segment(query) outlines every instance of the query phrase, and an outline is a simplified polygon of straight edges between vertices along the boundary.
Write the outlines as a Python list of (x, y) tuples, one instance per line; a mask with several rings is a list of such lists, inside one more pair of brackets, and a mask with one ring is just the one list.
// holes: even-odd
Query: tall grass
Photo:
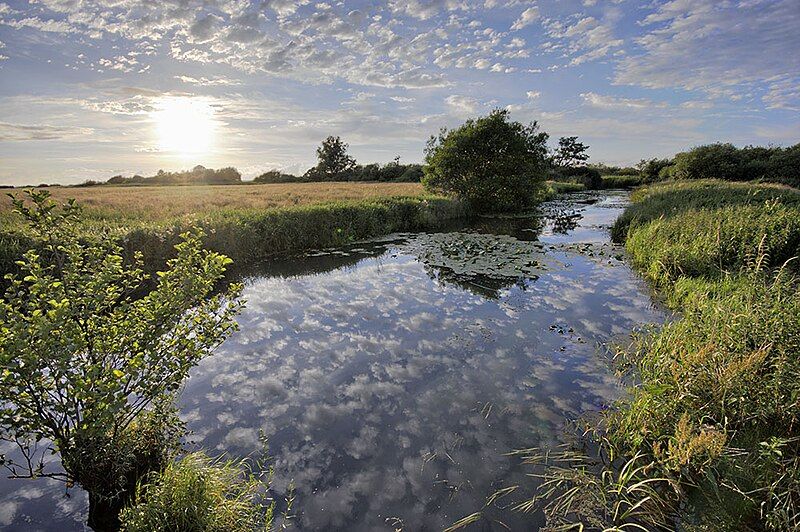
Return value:
[[(631, 370), (638, 380), (626, 397), (614, 404), (591, 430), (593, 444), (601, 455), (618, 457), (618, 464), (606, 463), (592, 469), (585, 454), (567, 468), (529, 452), (528, 462), (548, 465), (537, 499), (522, 504), (538, 503), (550, 517), (549, 526), (571, 525), (614, 529), (721, 530), (796, 530), (800, 528), (800, 287), (795, 258), (800, 242), (800, 194), (791, 188), (703, 181), (662, 184), (634, 192), (634, 202), (617, 221), (614, 238), (624, 242), (633, 261), (667, 296), (667, 302), (681, 312), (681, 318), (639, 338), (617, 358), (622, 370)], [(655, 504), (646, 514), (620, 520), (615, 508), (640, 510)]]
[(200, 452), (194, 452), (167, 466), (163, 472), (153, 477), (150, 482), (139, 486), (132, 504), (121, 513), (122, 532), (181, 531), (228, 532), (250, 532), (270, 530), (272, 521), (274, 506), (266, 497), (264, 481), (249, 471), (244, 461), (217, 459), (212, 459)]
[[(252, 263), (281, 252), (341, 245), (352, 241), (395, 232), (431, 229), (448, 220), (469, 216), (469, 211), (465, 205), (456, 201), (434, 196), (402, 197), (268, 209), (230, 209), (154, 221), (89, 219), (82, 227), (83, 236), (88, 239), (103, 231), (110, 231), (117, 235), (126, 253), (132, 257), (136, 251), (142, 251), (147, 269), (154, 270), (160, 268), (172, 253), (181, 233), (192, 227), (200, 227), (205, 231), (204, 246), (231, 257), (238, 266)], [(11, 271), (21, 252), (37, 245), (21, 226), (11, 223), (0, 229), (0, 271)]]
[(633, 193), (634, 202), (616, 222), (612, 229), (612, 238), (619, 242), (624, 241), (634, 264), (655, 282), (664, 287), (681, 276), (700, 276), (717, 275), (727, 271), (736, 271), (759, 257), (766, 261), (765, 266), (777, 266), (800, 253), (800, 192), (784, 187), (765, 185), (738, 184), (716, 181), (659, 184)]

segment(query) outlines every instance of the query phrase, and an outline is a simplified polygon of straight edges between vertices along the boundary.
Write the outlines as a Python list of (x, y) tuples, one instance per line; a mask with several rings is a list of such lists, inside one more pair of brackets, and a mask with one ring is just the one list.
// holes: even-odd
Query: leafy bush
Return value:
[[(28, 192), (32, 207), (14, 198), (15, 209), (28, 223), (38, 248), (25, 253), (18, 263), (20, 275), (6, 275), (8, 286), (0, 306), (0, 439), (17, 443), (27, 459), (17, 463), (3, 457), (2, 463), (16, 476), (23, 478), (50, 477), (80, 484), (90, 495), (90, 519), (101, 528), (111, 527), (132, 479), (149, 447), (131, 444), (150, 406), (178, 389), (190, 370), (235, 328), (234, 316), (242, 306), (237, 300), (238, 285), (221, 294), (211, 295), (231, 259), (201, 248), (202, 233), (183, 233), (175, 255), (153, 281), (141, 269), (141, 254), (134, 255), (132, 265), (126, 265), (122, 249), (106, 231), (89, 240), (80, 239), (78, 209), (72, 201), (59, 210), (46, 192)], [(60, 465), (50, 471), (44, 458), (50, 452), (61, 455)]]
[(250, 532), (270, 530), (274, 505), (267, 502), (264, 482), (256, 475), (248, 471), (247, 465), (243, 461), (212, 459), (202, 453), (192, 453), (167, 466), (163, 472), (152, 477), (150, 482), (140, 484), (132, 503), (121, 512), (122, 532), (180, 531), (225, 532)]
[(532, 206), (546, 176), (547, 133), (540, 133), (536, 122), (526, 126), (518, 122), (510, 122), (508, 110), (495, 110), (487, 116), (469, 120), (459, 128), (452, 130), (443, 129), (438, 136), (432, 136), (426, 147), (426, 165), (423, 183), (427, 189), (451, 194), (468, 202), (478, 211), (520, 211)]
[(574, 167), (566, 167), (557, 169), (558, 175), (557, 180), (576, 183), (583, 185), (586, 189), (595, 190), (603, 188), (603, 179), (599, 171), (593, 168), (584, 166), (578, 166)]
[(673, 162), (669, 159), (662, 159), (654, 158), (647, 160), (641, 160), (637, 165), (639, 172), (639, 176), (643, 179), (641, 180), (652, 182), (661, 179), (661, 172), (664, 168), (669, 167)]
[(587, 165), (595, 169), (600, 172), (601, 176), (639, 176), (639, 169), (634, 167), (623, 167), (611, 165), (607, 165), (602, 163), (595, 163)]
[(713, 178), (731, 181), (761, 180), (786, 184), (800, 188), (800, 144), (787, 148), (771, 147), (767, 148), (750, 146), (740, 149), (731, 144), (718, 143), (696, 147), (686, 152), (679, 153), (675, 156), (672, 174), (676, 179), (708, 179)]

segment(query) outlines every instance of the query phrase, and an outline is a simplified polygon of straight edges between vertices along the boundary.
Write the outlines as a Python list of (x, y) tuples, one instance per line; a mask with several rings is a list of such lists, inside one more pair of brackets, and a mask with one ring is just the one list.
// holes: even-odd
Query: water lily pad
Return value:
[(511, 236), (456, 232), (452, 233), (423, 234), (411, 239), (401, 247), (403, 251), (416, 255), (423, 264), (448, 271), (460, 277), (469, 278), (487, 277), (497, 279), (516, 280), (522, 278), (536, 278), (554, 264), (554, 260), (548, 257), (542, 250), (540, 244), (532, 242), (519, 240)]

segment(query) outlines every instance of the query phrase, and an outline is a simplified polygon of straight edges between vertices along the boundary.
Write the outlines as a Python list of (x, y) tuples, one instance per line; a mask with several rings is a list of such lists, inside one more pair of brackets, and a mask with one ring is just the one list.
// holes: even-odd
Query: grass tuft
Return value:
[(244, 461), (213, 459), (198, 451), (187, 455), (180, 460), (171, 464), (150, 482), (139, 486), (133, 503), (122, 512), (121, 519), (123, 532), (147, 532), (163, 530), (186, 530), (212, 532), (245, 532), (270, 530), (274, 505), (266, 500), (263, 481), (248, 472)]

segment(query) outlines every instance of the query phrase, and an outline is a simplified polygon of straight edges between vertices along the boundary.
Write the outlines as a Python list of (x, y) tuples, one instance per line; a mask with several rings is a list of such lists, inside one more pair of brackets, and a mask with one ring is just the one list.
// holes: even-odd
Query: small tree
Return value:
[(354, 158), (347, 154), (348, 144), (342, 141), (339, 136), (329, 136), (322, 142), (321, 146), (317, 148), (318, 164), (307, 173), (330, 178), (347, 171), (351, 170), (356, 166), (356, 162)]
[(438, 136), (432, 136), (427, 143), (423, 183), (427, 190), (452, 194), (469, 202), (479, 211), (510, 211), (521, 210), (531, 206), (546, 174), (547, 133), (540, 132), (536, 122), (526, 126), (518, 122), (510, 122), (508, 110), (496, 109), (487, 116), (468, 121), (459, 128), (452, 130), (442, 129)]
[[(0, 438), (17, 444), (22, 460), (2, 455), (1, 462), (14, 478), (52, 477), (80, 485), (90, 494), (90, 525), (99, 531), (118, 527), (117, 515), (140, 475), (147, 472), (149, 459), (162, 457), (161, 439), (169, 428), (150, 421), (161, 410), (151, 406), (176, 392), (194, 366), (235, 329), (234, 317), (241, 307), (238, 284), (221, 294), (211, 295), (231, 259), (202, 249), (200, 232), (185, 233), (175, 256), (150, 287), (138, 254), (133, 265), (125, 265), (121, 249), (107, 232), (83, 239), (77, 236), (78, 209), (72, 201), (58, 209), (46, 192), (27, 192), (33, 206), (11, 196), (17, 213), (26, 219), (39, 250), (29, 250), (18, 263), (20, 275), (6, 275), (8, 286), (0, 306)], [(61, 467), (46, 462), (47, 455), (58, 453)]]
[(558, 146), (554, 152), (551, 159), (553, 166), (560, 168), (574, 167), (583, 165), (589, 158), (587, 151), (589, 146), (579, 142), (576, 135), (571, 137), (562, 137), (559, 139)]

